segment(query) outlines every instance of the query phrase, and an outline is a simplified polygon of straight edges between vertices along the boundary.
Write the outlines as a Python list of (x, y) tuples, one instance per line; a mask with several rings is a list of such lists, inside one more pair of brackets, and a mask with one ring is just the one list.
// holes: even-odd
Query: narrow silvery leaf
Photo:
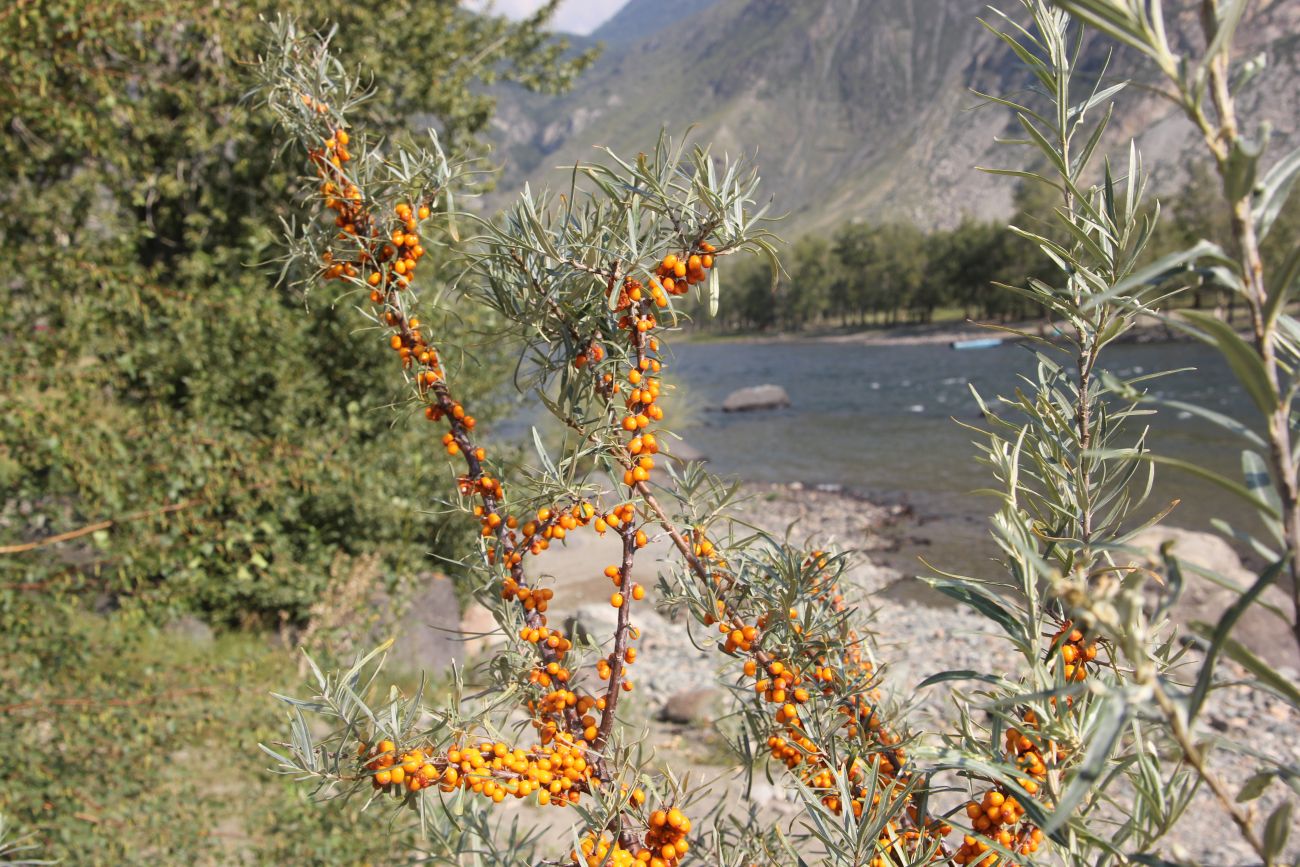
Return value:
[(1043, 830), (1049, 837), (1067, 822), (1074, 810), (1093, 789), (1095, 783), (1099, 778), (1121, 733), (1128, 714), (1127, 702), (1121, 694), (1113, 694), (1106, 697), (1096, 724), (1087, 734), (1085, 741), (1089, 745), (1083, 760), (1070, 776), (1070, 781)]
[(1263, 144), (1251, 142), (1242, 138), (1238, 138), (1233, 141), (1223, 172), (1224, 194), (1232, 202), (1248, 197), (1254, 187), (1258, 161), (1263, 149)]
[(1283, 560), (1271, 565), (1261, 573), (1251, 588), (1244, 593), (1223, 613), (1213, 631), (1208, 637), (1209, 645), (1195, 685), (1188, 699), (1188, 718), (1194, 718), (1203, 704), (1211, 686), (1217, 656), (1224, 651), (1232, 630), (1241, 616), (1260, 594), (1277, 579), (1287, 561)]
[(1227, 0), (1218, 8), (1217, 23), (1217, 29), (1214, 36), (1205, 53), (1206, 60), (1212, 63), (1215, 56), (1230, 49), (1233, 38), (1248, 5), (1250, 0)]
[(1270, 323), (1275, 322), (1291, 296), (1294, 286), (1300, 279), (1300, 245), (1295, 245), (1275, 275), (1269, 275), (1268, 280), (1269, 296), (1265, 310), (1266, 320)]
[[(1282, 675), (1237, 640), (1230, 636), (1223, 641), (1222, 652), (1254, 675), (1260, 684), (1288, 702), (1296, 709), (1300, 709), (1300, 687)], [(1213, 638), (1214, 630), (1207, 624), (1195, 620), (1189, 625), (1193, 632), (1208, 640)]]
[(1267, 236), (1274, 222), (1287, 201), (1296, 181), (1300, 176), (1300, 148), (1296, 148), (1285, 155), (1267, 172), (1261, 181), (1255, 198), (1254, 211), (1257, 233), (1261, 241)]
[(720, 286), (718, 272), (718, 268), (710, 269), (707, 288), (709, 299), (709, 313), (710, 317), (716, 317), (718, 311), (720, 299)]
[(1241, 338), (1231, 326), (1206, 311), (1186, 310), (1180, 315), (1194, 325), (1193, 333), (1205, 342), (1217, 348), (1223, 356), (1262, 414), (1269, 415), (1277, 408), (1279, 399), (1269, 382), (1267, 373), (1263, 363), (1256, 351)]
[(1286, 799), (1276, 808), (1266, 821), (1264, 832), (1264, 854), (1270, 864), (1284, 851), (1292, 829), (1292, 821), (1293, 803), (1290, 799)]

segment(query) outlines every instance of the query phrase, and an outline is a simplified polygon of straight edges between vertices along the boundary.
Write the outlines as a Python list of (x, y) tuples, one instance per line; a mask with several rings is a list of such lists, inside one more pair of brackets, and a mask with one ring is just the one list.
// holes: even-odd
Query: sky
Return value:
[[(554, 23), (556, 30), (581, 34), (588, 34), (609, 18), (626, 3), (626, 0), (564, 0), (559, 7)], [(490, 5), (499, 13), (514, 18), (520, 18), (536, 10), (545, 0), (479, 0), (473, 4), (481, 8)]]

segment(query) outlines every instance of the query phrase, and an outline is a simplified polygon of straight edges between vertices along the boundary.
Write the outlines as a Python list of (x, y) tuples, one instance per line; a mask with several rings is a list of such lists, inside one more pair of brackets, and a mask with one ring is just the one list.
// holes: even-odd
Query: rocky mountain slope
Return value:
[[(1006, 110), (980, 105), (971, 89), (1005, 93), (1027, 85), (1026, 74), (1011, 54), (977, 19), (989, 15), (984, 0), (634, 0), (593, 35), (605, 43), (605, 54), (568, 95), (548, 98), (517, 92), (504, 93), (495, 129), (503, 172), (500, 190), (515, 190), (525, 181), (557, 181), (556, 167), (592, 157), (597, 144), (632, 153), (653, 143), (661, 126), (678, 135), (694, 124), (692, 135), (726, 152), (755, 154), (776, 209), (791, 216), (783, 235), (831, 227), (848, 218), (902, 218), (930, 226), (955, 224), (964, 214), (994, 218), (1010, 211), (1013, 184), (974, 170), (977, 165), (1006, 165), (1023, 157), (993, 143), (996, 136), (1016, 133)], [(1300, 4), (1291, 0), (1259, 1), (1239, 40), (1244, 57), (1264, 52), (1270, 68), (1245, 98), (1246, 115), (1272, 121), (1275, 153), (1295, 136), (1300, 108)], [(1161, 189), (1181, 183), (1187, 158), (1200, 156), (1189, 127), (1168, 103), (1132, 87), (1121, 98), (1111, 137), (1120, 146), (1135, 132)], [(1149, 77), (1149, 68), (1123, 51), (1111, 61), (1108, 78)], [(1107, 49), (1098, 41), (1084, 52), (1089, 69), (1101, 70)], [(1175, 29), (1194, 34), (1194, 17), (1175, 14)]]

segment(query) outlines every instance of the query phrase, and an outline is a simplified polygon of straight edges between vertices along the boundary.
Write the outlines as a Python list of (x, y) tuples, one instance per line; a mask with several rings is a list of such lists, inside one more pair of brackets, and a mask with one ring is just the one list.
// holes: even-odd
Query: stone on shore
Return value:
[(473, 602), (460, 617), (458, 641), (463, 643), (465, 657), (475, 657), (504, 642), (505, 637), (490, 610), (478, 602)]
[(460, 623), (461, 613), (452, 582), (448, 576), (439, 572), (420, 574), (414, 591), (407, 602), (407, 615), (397, 623), (387, 619), (383, 628), (390, 629), (396, 626), (394, 645), (389, 655), (390, 662), (399, 670), (440, 672), (448, 670), (452, 664), (463, 664), (466, 655), (465, 647), (456, 631)]
[[(1242, 564), (1237, 554), (1225, 539), (1215, 534), (1165, 526), (1157, 526), (1142, 532), (1131, 543), (1149, 553), (1146, 565), (1156, 568), (1160, 565), (1160, 546), (1167, 541), (1173, 543), (1171, 553), (1183, 563), (1184, 589), (1172, 612), (1172, 619), (1181, 625), (1197, 620), (1214, 625), (1224, 611), (1239, 598), (1238, 594), (1213, 582), (1197, 573), (1198, 569), (1227, 579), (1244, 589), (1253, 584), (1257, 576)], [(1233, 632), (1233, 637), (1273, 665), (1300, 668), (1300, 657), (1287, 625), (1280, 618), (1254, 604), (1242, 615)], [(1261, 595), (1261, 601), (1272, 603), (1284, 611), (1291, 611), (1290, 601), (1282, 590), (1273, 585)]]
[(698, 724), (707, 724), (726, 713), (728, 701), (720, 689), (713, 687), (705, 687), (682, 690), (671, 695), (656, 715), (659, 720), (681, 725)]
[(726, 412), (738, 412), (787, 407), (792, 404), (788, 394), (780, 385), (765, 384), (739, 389), (727, 396), (721, 409)]

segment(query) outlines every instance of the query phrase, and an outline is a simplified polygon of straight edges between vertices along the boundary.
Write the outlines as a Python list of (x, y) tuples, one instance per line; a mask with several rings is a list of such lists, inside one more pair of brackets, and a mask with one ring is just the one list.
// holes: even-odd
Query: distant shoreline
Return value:
[[(945, 344), (957, 341), (998, 338), (1010, 343), (1023, 340), (1018, 331), (1041, 336), (1050, 326), (1041, 319), (999, 325), (968, 321), (920, 325), (903, 325), (884, 327), (870, 327), (854, 330), (818, 330), (806, 332), (780, 332), (755, 334), (694, 332), (685, 337), (688, 342), (705, 344), (716, 343), (772, 344), (785, 343), (819, 343), (876, 346), (895, 346)], [(1124, 342), (1137, 343), (1173, 342), (1189, 339), (1161, 322), (1153, 320), (1136, 325), (1126, 336)]]

